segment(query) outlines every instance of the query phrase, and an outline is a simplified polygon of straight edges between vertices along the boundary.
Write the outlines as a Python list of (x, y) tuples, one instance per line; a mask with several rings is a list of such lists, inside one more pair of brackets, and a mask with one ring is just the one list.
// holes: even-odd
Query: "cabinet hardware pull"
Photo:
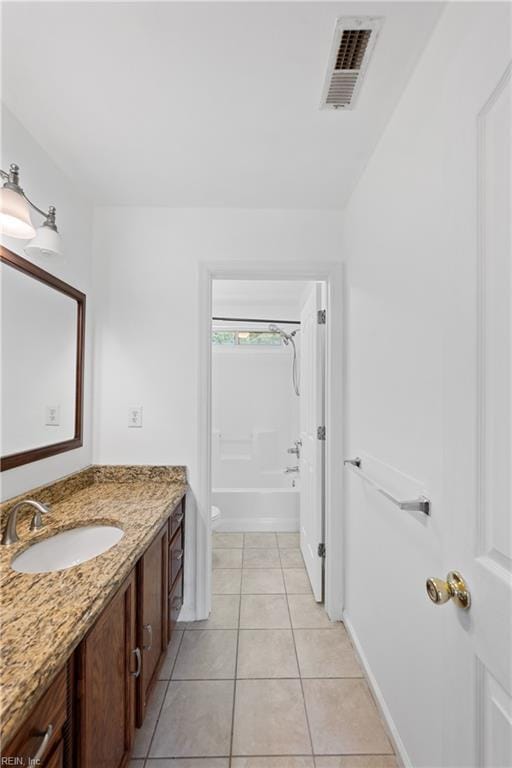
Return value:
[(184, 550), (182, 549), (180, 550), (173, 550), (173, 551), (172, 555), (175, 560), (179, 561), (183, 558)]
[(148, 632), (149, 636), (149, 645), (147, 645), (143, 644), (143, 650), (148, 651), (150, 651), (152, 647), (152, 642), (153, 638), (152, 631), (152, 625), (150, 624), (146, 624), (144, 625), (143, 626), (143, 630)]
[(135, 678), (139, 677), (141, 670), (141, 653), (139, 648), (138, 647), (134, 649), (133, 649), (131, 653), (135, 655), (137, 662), (137, 667), (135, 671), (129, 673)]
[(52, 724), (49, 724), (43, 737), (40, 745), (37, 751), (31, 761), (34, 765), (38, 764), (44, 756), (46, 752), (51, 739), (53, 734), (54, 728)]

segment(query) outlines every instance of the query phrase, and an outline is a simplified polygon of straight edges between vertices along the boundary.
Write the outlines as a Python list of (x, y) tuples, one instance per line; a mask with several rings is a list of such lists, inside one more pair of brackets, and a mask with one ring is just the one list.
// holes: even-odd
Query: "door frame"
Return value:
[(341, 620), (344, 606), (344, 559), (343, 510), (344, 484), (343, 480), (344, 402), (344, 319), (345, 313), (343, 267), (342, 262), (320, 262), (316, 263), (296, 261), (276, 262), (228, 262), (207, 261), (199, 263), (199, 303), (198, 464), (199, 472), (197, 493), (195, 614), (196, 620), (208, 618), (211, 608), (212, 575), (211, 570), (211, 505), (212, 475), (211, 468), (212, 446), (212, 357), (211, 342), (212, 286), (214, 280), (270, 280), (321, 281), (326, 284), (327, 305), (325, 417), (326, 434), (325, 475), (325, 587), (324, 598), (325, 610), (331, 620)]

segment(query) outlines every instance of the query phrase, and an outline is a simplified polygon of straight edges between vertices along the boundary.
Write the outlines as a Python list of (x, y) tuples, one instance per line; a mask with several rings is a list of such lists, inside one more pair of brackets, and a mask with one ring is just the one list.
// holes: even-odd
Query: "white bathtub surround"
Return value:
[(222, 510), (222, 518), (217, 531), (299, 531), (299, 489), (291, 488), (284, 488), (214, 489), (212, 493), (213, 503)]
[[(279, 414), (274, 421), (272, 410), (263, 399), (266, 395), (265, 391), (256, 392), (257, 384), (253, 381), (252, 385), (245, 386), (238, 376), (227, 375), (225, 381), (232, 383), (233, 395), (229, 400), (230, 387), (224, 387), (224, 380), (218, 384), (218, 390), (214, 386), (214, 405), (218, 405), (217, 390), (221, 391), (223, 398), (232, 406), (225, 409), (230, 411), (223, 421), (232, 420), (236, 425), (220, 425), (213, 430), (212, 441), (213, 481), (216, 488), (235, 487), (240, 488), (263, 487), (274, 488), (291, 487), (291, 481), (296, 475), (285, 475), (285, 467), (297, 464), (296, 457), (287, 454), (287, 450), (299, 438), (297, 413), (291, 413), (291, 392), (288, 399), (283, 398), (284, 413)], [(251, 416), (257, 424), (256, 402), (259, 398), (263, 408), (266, 412), (266, 429), (243, 423)], [(269, 390), (268, 397), (279, 394), (277, 387), (272, 388), (275, 359), (267, 359), (267, 365)], [(289, 370), (290, 360), (284, 368), (281, 360), (281, 371), (287, 387), (291, 375)], [(244, 400), (243, 404), (238, 405), (237, 400)], [(245, 420), (241, 415), (241, 411), (245, 411)], [(261, 366), (265, 361), (259, 360)]]
[[(282, 487), (291, 483), (282, 482), (285, 468), (294, 463), (287, 451), (299, 437), (299, 400), (293, 390), (291, 373), (292, 357), (289, 347), (224, 348), (212, 345), (212, 475), (214, 488)], [(248, 306), (246, 313), (252, 316), (259, 311)]]
[[(299, 531), (299, 513), (298, 474), (285, 474), (285, 468), (298, 465), (297, 457), (286, 452), (299, 437), (299, 400), (292, 386), (292, 347), (281, 344), (275, 347), (212, 346), (212, 503), (221, 510), (220, 531)], [(273, 320), (278, 326), (280, 320), (299, 320), (302, 302), (310, 283), (305, 281), (218, 280), (213, 282), (212, 301), (212, 317), (243, 318), (237, 322), (213, 321), (213, 328), (220, 330), (268, 330), (268, 324), (244, 322), (244, 318)], [(287, 331), (301, 326), (282, 325)], [(295, 337), (300, 350), (300, 330)]]

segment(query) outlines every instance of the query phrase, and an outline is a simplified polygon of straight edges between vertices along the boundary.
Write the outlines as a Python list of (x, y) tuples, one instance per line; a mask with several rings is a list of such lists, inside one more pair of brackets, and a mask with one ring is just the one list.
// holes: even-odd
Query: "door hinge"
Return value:
[(318, 546), (317, 552), (319, 557), (325, 557), (326, 552), (325, 545), (324, 543), (319, 543)]
[(317, 429), (317, 439), (322, 441), (326, 440), (326, 427), (324, 426), (319, 426)]
[(318, 310), (317, 315), (317, 321), (319, 325), (325, 325), (326, 323), (326, 311), (327, 310), (323, 309), (322, 310)]

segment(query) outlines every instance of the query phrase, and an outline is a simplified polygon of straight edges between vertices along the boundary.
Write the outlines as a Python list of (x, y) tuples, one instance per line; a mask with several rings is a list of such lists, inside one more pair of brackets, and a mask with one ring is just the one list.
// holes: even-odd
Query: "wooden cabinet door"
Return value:
[(132, 746), (134, 732), (135, 676), (137, 672), (137, 661), (135, 624), (136, 614), (136, 591), (135, 572), (132, 572), (83, 641), (78, 651), (78, 693), (79, 741), (78, 750), (80, 768), (120, 768), (127, 764)]
[(168, 570), (168, 526), (167, 521), (138, 563), (138, 635), (142, 656), (142, 671), (138, 681), (137, 700), (137, 726), (142, 725), (149, 695), (157, 676), (158, 669), (166, 651), (167, 643), (167, 592)]
[(64, 764), (64, 750), (63, 743), (61, 740), (49, 758), (47, 762), (43, 763), (44, 768), (63, 768)]

